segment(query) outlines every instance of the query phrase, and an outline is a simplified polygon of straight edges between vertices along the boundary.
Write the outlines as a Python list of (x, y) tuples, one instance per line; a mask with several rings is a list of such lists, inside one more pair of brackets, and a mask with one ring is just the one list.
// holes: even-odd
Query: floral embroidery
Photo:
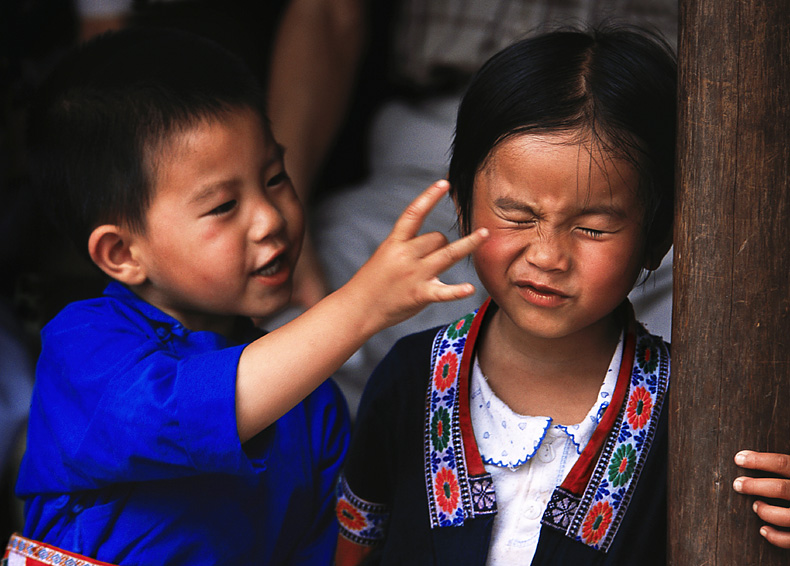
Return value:
[(442, 467), (436, 475), (434, 490), (438, 505), (448, 514), (453, 513), (458, 503), (460, 492), (458, 481), (453, 471), (446, 467)]
[(608, 471), (608, 477), (613, 486), (617, 487), (625, 485), (631, 477), (634, 471), (636, 464), (636, 452), (631, 444), (622, 444), (614, 453), (611, 460)]
[(337, 517), (341, 525), (347, 529), (354, 531), (360, 531), (367, 526), (367, 522), (364, 516), (360, 513), (346, 500), (339, 500), (336, 507), (336, 511)]
[(630, 425), (636, 430), (642, 429), (649, 420), (652, 412), (652, 402), (651, 397), (647, 390), (643, 387), (637, 387), (633, 392), (628, 402), (627, 417)]
[(579, 506), (579, 498), (573, 494), (558, 486), (552, 494), (543, 517), (542, 523), (563, 531), (565, 531), (570, 524)]
[(433, 415), (431, 425), (431, 436), (434, 447), (439, 451), (443, 451), (448, 446), (450, 438), (450, 415), (446, 408), (440, 406)]
[(601, 540), (608, 529), (612, 521), (612, 509), (606, 500), (595, 504), (589, 513), (584, 523), (582, 533), (582, 537), (585, 543), (592, 545), (597, 544)]
[(496, 499), (493, 481), (489, 475), (470, 479), (471, 494), (475, 511), (479, 513), (491, 513), (496, 512)]
[(447, 352), (439, 361), (434, 372), (434, 381), (436, 389), (440, 391), (444, 391), (453, 384), (457, 375), (458, 367), (458, 359), (456, 355), (451, 352)]
[(468, 332), (471, 326), (474, 316), (473, 314), (469, 314), (450, 325), (447, 329), (447, 335), (450, 339), (454, 340), (463, 336)]
[(357, 497), (351, 490), (343, 476), (341, 476), (337, 489), (336, 515), (340, 533), (346, 538), (358, 544), (368, 546), (375, 545), (385, 538), (385, 531), (389, 516), (389, 509), (384, 505), (370, 502)]
[(638, 345), (636, 359), (637, 357), (637, 362), (643, 371), (650, 373), (654, 372), (658, 364), (658, 353), (655, 349), (655, 345), (651, 339), (644, 340)]

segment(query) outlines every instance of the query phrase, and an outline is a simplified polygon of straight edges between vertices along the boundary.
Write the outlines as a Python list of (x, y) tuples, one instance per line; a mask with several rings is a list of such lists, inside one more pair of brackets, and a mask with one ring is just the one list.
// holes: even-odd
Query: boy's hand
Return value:
[[(763, 501), (754, 501), (753, 508), (759, 517), (772, 525), (764, 525), (760, 530), (761, 535), (765, 537), (770, 543), (782, 548), (790, 549), (790, 531), (778, 529), (774, 526), (790, 528), (790, 508), (772, 505)], [(733, 487), (737, 493), (790, 501), (790, 479), (776, 478), (761, 478), (739, 477), (733, 481)], [(735, 463), (740, 467), (768, 472), (790, 478), (790, 455), (786, 454), (763, 453), (745, 450), (735, 454)]]
[(450, 301), (467, 297), (475, 291), (471, 283), (448, 285), (439, 280), (438, 275), (468, 255), (488, 237), (488, 230), (480, 229), (465, 237), (448, 244), (447, 239), (438, 232), (418, 235), (419, 230), (428, 214), (449, 189), (449, 182), (442, 180), (433, 184), (412, 202), (400, 216), (389, 235), (348, 284), (360, 301), (360, 306), (365, 305), (373, 309), (370, 313), (378, 313), (382, 317), (375, 324), (381, 329), (413, 316), (430, 303)]
[(391, 233), (368, 261), (348, 283), (287, 324), (283, 325), (247, 346), (239, 358), (236, 381), (236, 410), (239, 439), (245, 442), (285, 414), (332, 374), (360, 347), (377, 332), (415, 314), (430, 303), (457, 299), (469, 296), (475, 289), (470, 283), (446, 285), (439, 281), (438, 275), (478, 247), (489, 234), (484, 228), (449, 244), (440, 233), (417, 235), (424, 219), (449, 188), (447, 181), (439, 181), (430, 187), (411, 203), (397, 221)]

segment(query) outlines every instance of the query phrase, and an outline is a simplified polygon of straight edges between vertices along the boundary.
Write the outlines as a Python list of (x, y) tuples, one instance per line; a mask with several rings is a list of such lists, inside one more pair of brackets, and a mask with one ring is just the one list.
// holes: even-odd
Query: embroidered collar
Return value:
[[(626, 510), (651, 444), (666, 393), (669, 374), (669, 355), (664, 341), (650, 335), (639, 325), (632, 322), (627, 333), (616, 386), (610, 402), (590, 440), (562, 485), (555, 490), (542, 520), (543, 525), (564, 531), (567, 536), (604, 552), (608, 549)], [(469, 381), (476, 340), (485, 314), (490, 304), (490, 299), (474, 314), (470, 314), (441, 330), (435, 338), (431, 356), (431, 377), (426, 399), (424, 462), (431, 528), (457, 526), (474, 517), (496, 513), (496, 498), (492, 478), (484, 469), (472, 427), (469, 403)]]

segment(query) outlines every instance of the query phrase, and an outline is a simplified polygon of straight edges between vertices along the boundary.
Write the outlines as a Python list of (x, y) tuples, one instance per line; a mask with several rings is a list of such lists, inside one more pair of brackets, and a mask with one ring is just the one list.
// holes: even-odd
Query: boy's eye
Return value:
[(284, 171), (277, 174), (270, 178), (266, 184), (267, 187), (276, 186), (288, 180), (289, 180), (288, 174)]
[(236, 206), (237, 202), (236, 200), (230, 200), (211, 210), (208, 214), (215, 215), (220, 215), (225, 214), (231, 211)]

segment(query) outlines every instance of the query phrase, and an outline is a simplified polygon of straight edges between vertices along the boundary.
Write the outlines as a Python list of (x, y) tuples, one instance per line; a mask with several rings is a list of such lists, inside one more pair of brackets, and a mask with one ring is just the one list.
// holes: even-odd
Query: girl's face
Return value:
[(612, 329), (613, 312), (629, 293), (645, 262), (644, 213), (637, 196), (638, 174), (632, 165), (599, 152), (568, 134), (526, 134), (508, 139), (495, 147), (475, 178), (471, 215), (471, 228), (487, 227), (492, 235), (472, 256), (481, 281), (501, 311), (503, 326), (515, 338), (577, 338)]

